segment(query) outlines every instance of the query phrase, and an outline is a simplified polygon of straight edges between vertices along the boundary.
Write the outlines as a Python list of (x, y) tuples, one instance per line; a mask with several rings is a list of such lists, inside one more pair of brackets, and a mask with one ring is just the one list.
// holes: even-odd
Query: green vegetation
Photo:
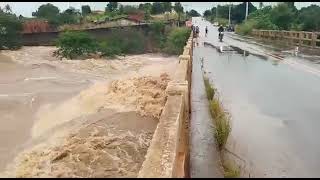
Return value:
[(204, 78), (204, 80), (205, 88), (208, 100), (212, 100), (214, 96), (215, 91), (214, 88), (211, 87), (210, 83), (208, 78)]
[(299, 10), (296, 9), (293, 2), (286, 3), (281, 3), (274, 7), (268, 6), (262, 8), (252, 13), (248, 17), (248, 21), (241, 24), (236, 28), (236, 32), (240, 34), (245, 35), (249, 34), (253, 29), (276, 30), (285, 30), (308, 31), (320, 31), (320, 21), (318, 17), (320, 16), (320, 7), (316, 5), (312, 5), (307, 7), (302, 8)]
[(90, 6), (88, 5), (83, 5), (82, 7), (81, 5), (81, 10), (82, 16), (86, 16), (92, 12)]
[(183, 14), (184, 9), (181, 4), (180, 2), (176, 2), (174, 5), (174, 7), (173, 7), (175, 11), (178, 15), (178, 19), (180, 22), (181, 18), (181, 14)]
[(224, 173), (224, 177), (227, 178), (236, 178), (240, 177), (240, 171), (239, 167), (238, 167), (233, 163), (232, 163), (229, 161), (224, 161), (223, 163)]
[(65, 32), (60, 35), (57, 41), (57, 44), (58, 50), (54, 53), (58, 56), (67, 57), (65, 58), (73, 59), (77, 57), (80, 57), (87, 56), (92, 53), (95, 53), (97, 50), (97, 45), (95, 39), (90, 36), (86, 33), (82, 32), (73, 32), (69, 31), (71, 32)]
[(176, 55), (181, 54), (183, 53), (183, 49), (187, 40), (189, 36), (191, 31), (189, 28), (181, 27), (179, 28), (175, 28), (171, 31), (170, 32), (167, 39), (166, 44), (165, 52), (166, 52), (170, 54), (174, 54)]
[(55, 6), (49, 3), (42, 5), (38, 8), (38, 10), (32, 13), (32, 17), (33, 16), (39, 19), (44, 19), (48, 20), (49, 24), (53, 27), (57, 27), (61, 25), (68, 24), (76, 24), (80, 23), (81, 15), (80, 11), (72, 7), (71, 7), (64, 11), (60, 13), (60, 10)]
[[(203, 15), (206, 19), (212, 22), (217, 19), (223, 19), (227, 20), (226, 23), (222, 23), (224, 24), (228, 24), (229, 14), (229, 5), (218, 5), (218, 7), (214, 7), (209, 10), (206, 10)], [(243, 3), (236, 5), (231, 5), (231, 18), (230, 16), (231, 22), (232, 24), (239, 23), (240, 23), (245, 20), (246, 2), (243, 2)], [(248, 11), (249, 14), (256, 11), (257, 8), (253, 6), (253, 4), (249, 2)]]
[[(320, 19), (318, 18), (320, 15), (320, 6), (316, 5), (311, 5), (307, 7), (302, 8), (298, 11), (293, 2), (287, 2), (279, 3), (275, 6), (264, 6), (262, 2), (259, 5), (259, 10), (250, 3), (249, 4), (248, 14), (248, 19), (249, 20), (245, 21), (245, 17), (246, 3), (244, 2), (237, 5), (231, 5), (231, 24), (237, 24), (236, 28), (236, 32), (239, 34), (246, 35), (251, 33), (252, 29), (277, 30), (283, 30), (306, 31), (320, 31)], [(229, 12), (229, 5), (224, 5), (222, 6), (214, 7), (210, 10), (206, 10), (203, 15), (206, 19), (212, 22), (217, 22), (225, 26), (228, 24)]]
[(219, 99), (215, 98), (212, 98), (214, 99), (210, 101), (210, 111), (215, 121), (215, 137), (217, 141), (218, 145), (218, 146), (221, 150), (225, 145), (227, 141), (229, 135), (231, 131), (230, 122), (230, 117), (228, 113), (226, 112), (225, 111)]
[[(209, 109), (215, 125), (214, 134), (218, 147), (220, 151), (221, 152), (225, 146), (231, 131), (230, 121), (230, 117), (229, 113), (225, 111), (221, 102), (218, 97), (215, 96), (216, 92), (215, 94), (216, 89), (211, 86), (208, 78), (204, 77), (205, 90), (206, 90), (208, 101), (209, 99)], [(223, 160), (222, 164), (224, 169), (224, 177), (229, 178), (239, 177), (240, 176), (240, 172), (239, 168), (234, 165), (236, 164), (229, 162), (231, 161), (225, 161), (222, 159)]]
[(230, 122), (230, 116), (224, 109), (220, 100), (215, 95), (215, 90), (210, 84), (208, 78), (204, 77), (205, 88), (207, 93), (207, 95), (209, 102), (210, 112), (214, 120), (215, 126), (215, 137), (217, 141), (220, 151), (224, 147), (227, 141), (229, 135), (231, 131)]
[(21, 22), (16, 15), (12, 14), (10, 6), (7, 5), (3, 10), (0, 7), (0, 49), (16, 49), (20, 47), (21, 46), (20, 37), (20, 33), (22, 30), (22, 24)]
[(181, 54), (184, 46), (190, 34), (189, 28), (174, 28), (168, 31), (166, 31), (164, 24), (160, 22), (152, 24), (150, 32), (148, 35), (146, 35), (139, 31), (123, 31), (115, 30), (112, 32), (112, 36), (106, 37), (108, 38), (98, 40), (92, 37), (87, 33), (74, 31), (69, 31), (62, 33), (59, 37), (57, 41), (57, 45), (58, 49), (55, 54), (58, 56), (65, 57), (71, 59), (79, 57), (85, 57), (89, 56), (93, 54), (99, 54), (102, 56), (115, 57), (116, 55), (131, 54), (138, 54), (146, 52), (150, 45), (148, 42), (151, 40), (158, 46), (157, 49), (161, 52), (170, 54), (177, 55)]
[(186, 12), (187, 16), (192, 17), (198, 17), (202, 15), (200, 14), (196, 11), (197, 10), (192, 9), (191, 10)]
[[(120, 18), (132, 17), (141, 19), (143, 21), (148, 22), (163, 21), (167, 21), (171, 19), (179, 20), (183, 20), (185, 15), (183, 8), (179, 2), (174, 4), (174, 7), (171, 2), (159, 2), (139, 4), (139, 6), (127, 5), (123, 5), (117, 2), (108, 2), (105, 7), (105, 11), (92, 11), (90, 6), (88, 5), (81, 6), (81, 11), (72, 7), (62, 12), (60, 12), (59, 8), (49, 3), (41, 5), (32, 15), (35, 18), (43, 20), (47, 20), (52, 28), (58, 28), (66, 24), (70, 25), (73, 24), (99, 23), (108, 22), (106, 21), (116, 20)], [(174, 8), (175, 13), (171, 12)]]
[(150, 25), (151, 32), (150, 33), (150, 34), (154, 41), (158, 49), (159, 48), (161, 49), (164, 48), (166, 38), (165, 40), (165, 24), (163, 22), (159, 21), (157, 22), (155, 22)]

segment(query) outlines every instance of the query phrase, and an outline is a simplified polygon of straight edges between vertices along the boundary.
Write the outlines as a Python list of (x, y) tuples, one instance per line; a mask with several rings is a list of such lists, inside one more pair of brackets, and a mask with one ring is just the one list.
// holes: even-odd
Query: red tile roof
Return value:
[(52, 31), (48, 22), (43, 20), (29, 20), (23, 23), (23, 29), (22, 33), (31, 33), (44, 32), (48, 32)]

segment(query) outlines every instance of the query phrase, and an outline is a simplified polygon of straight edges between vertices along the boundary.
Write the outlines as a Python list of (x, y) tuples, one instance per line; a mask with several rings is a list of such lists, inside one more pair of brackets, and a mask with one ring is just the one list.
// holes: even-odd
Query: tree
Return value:
[(307, 7), (301, 8), (298, 18), (298, 20), (302, 25), (302, 29), (306, 31), (308, 30), (311, 31), (319, 31), (320, 29), (320, 18), (319, 20), (320, 14), (320, 6), (314, 5), (312, 5)]
[(6, 4), (4, 9), (6, 13), (12, 13), (11, 6), (10, 8), (9, 4)]
[(184, 10), (180, 2), (177, 2), (175, 3), (173, 9), (174, 7), (175, 12), (179, 14), (180, 12), (180, 14), (183, 13)]
[(295, 7), (294, 2), (289, 2), (291, 1), (287, 2), (283, 2), (290, 8), (294, 8)]
[(55, 6), (49, 3), (43, 5), (41, 5), (36, 12), (33, 12), (32, 15), (33, 16), (40, 18), (43, 18), (48, 20), (49, 24), (55, 27), (59, 25), (60, 24), (59, 19), (59, 14), (60, 10)]
[(20, 47), (21, 43), (20, 44), (21, 39), (20, 36), (22, 29), (22, 24), (21, 22), (15, 15), (1, 11), (0, 12), (0, 49), (8, 48), (11, 49), (15, 49), (19, 47)]
[(212, 15), (212, 11), (210, 10), (206, 10), (203, 14), (204, 17), (208, 17)]
[(57, 7), (49, 3), (43, 5), (41, 5), (36, 12), (33, 12), (32, 15), (33, 16), (41, 18), (45, 18), (47, 19), (54, 18), (58, 16), (60, 11)]
[(89, 5), (83, 5), (81, 8), (82, 15), (85, 16), (91, 13), (91, 9)]
[(196, 10), (192, 9), (191, 9), (188, 14), (189, 16), (193, 17), (197, 17), (201, 16)]
[(262, 9), (263, 7), (263, 2), (260, 2), (259, 5), (259, 9)]
[(175, 11), (178, 15), (178, 20), (180, 23), (181, 14), (182, 14), (184, 10), (180, 2), (176, 2), (174, 5), (174, 7), (173, 7)]
[(124, 5), (126, 6), (122, 6), (122, 13), (127, 14), (135, 14), (140, 12), (141, 11), (137, 8), (133, 6), (129, 5)]
[(122, 14), (124, 13), (124, 7), (121, 3), (119, 6), (119, 13)]
[(163, 5), (164, 12), (171, 12), (172, 8), (172, 6), (171, 2), (163, 2), (162, 7)]
[[(244, 2), (240, 4), (232, 7), (232, 9), (231, 20), (236, 21), (234, 22), (241, 23), (244, 19), (245, 21), (246, 4), (246, 2)], [(249, 2), (248, 5), (248, 14), (250, 14), (258, 9), (253, 5), (253, 4)], [(227, 11), (227, 12), (224, 18), (228, 18), (228, 12), (230, 10), (224, 10), (226, 11)], [(220, 15), (220, 13), (220, 8), (219, 10), (218, 10)], [(220, 16), (219, 14), (219, 18)]]
[(154, 2), (152, 5), (151, 12), (151, 14), (160, 14), (165, 12), (164, 8), (162, 3), (158, 2)]
[(75, 24), (79, 22), (80, 18), (80, 13), (81, 15), (80, 11), (72, 7), (69, 8), (59, 15), (59, 24)]
[(109, 2), (107, 5), (106, 10), (110, 11), (111, 12), (112, 12), (118, 8), (118, 2)]
[(294, 13), (291, 8), (288, 7), (287, 4), (281, 3), (283, 4), (279, 4), (272, 9), (270, 14), (272, 22), (276, 25), (281, 29), (285, 30), (289, 30), (290, 24), (291, 26), (292, 21), (294, 18)]

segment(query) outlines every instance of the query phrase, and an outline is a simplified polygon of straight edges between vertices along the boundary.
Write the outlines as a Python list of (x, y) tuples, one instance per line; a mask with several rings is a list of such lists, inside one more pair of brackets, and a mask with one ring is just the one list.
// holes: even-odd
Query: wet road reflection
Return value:
[[(301, 58), (270, 51), (265, 48), (254, 45), (250, 45), (226, 38), (223, 43), (218, 42), (216, 27), (210, 25), (208, 38), (200, 37), (198, 46), (193, 52), (203, 58), (203, 69), (218, 90), (222, 100), (232, 116), (232, 133), (227, 145), (227, 149), (241, 158), (238, 163), (242, 166), (243, 176), (258, 177), (320, 177), (320, 145), (318, 128), (320, 124), (319, 118), (320, 86), (320, 70), (316, 64), (308, 62)], [(231, 48), (235, 51), (221, 52), (217, 51), (218, 47), (232, 45)], [(197, 20), (201, 31), (208, 24)]]

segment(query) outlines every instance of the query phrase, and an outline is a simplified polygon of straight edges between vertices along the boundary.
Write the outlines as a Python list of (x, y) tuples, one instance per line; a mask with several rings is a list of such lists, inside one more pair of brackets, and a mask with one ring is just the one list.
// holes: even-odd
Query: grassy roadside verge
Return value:
[[(220, 155), (221, 156), (222, 155), (222, 151), (224, 148), (231, 131), (230, 121), (231, 117), (229, 113), (224, 109), (222, 103), (216, 93), (216, 89), (211, 85), (208, 78), (204, 77), (205, 90), (206, 90), (207, 97), (209, 101), (209, 109), (215, 126), (214, 133), (215, 138), (219, 149)], [(240, 177), (240, 170), (233, 161), (225, 161), (221, 158), (223, 162), (222, 163), (224, 171), (224, 177), (229, 178), (236, 177)]]

